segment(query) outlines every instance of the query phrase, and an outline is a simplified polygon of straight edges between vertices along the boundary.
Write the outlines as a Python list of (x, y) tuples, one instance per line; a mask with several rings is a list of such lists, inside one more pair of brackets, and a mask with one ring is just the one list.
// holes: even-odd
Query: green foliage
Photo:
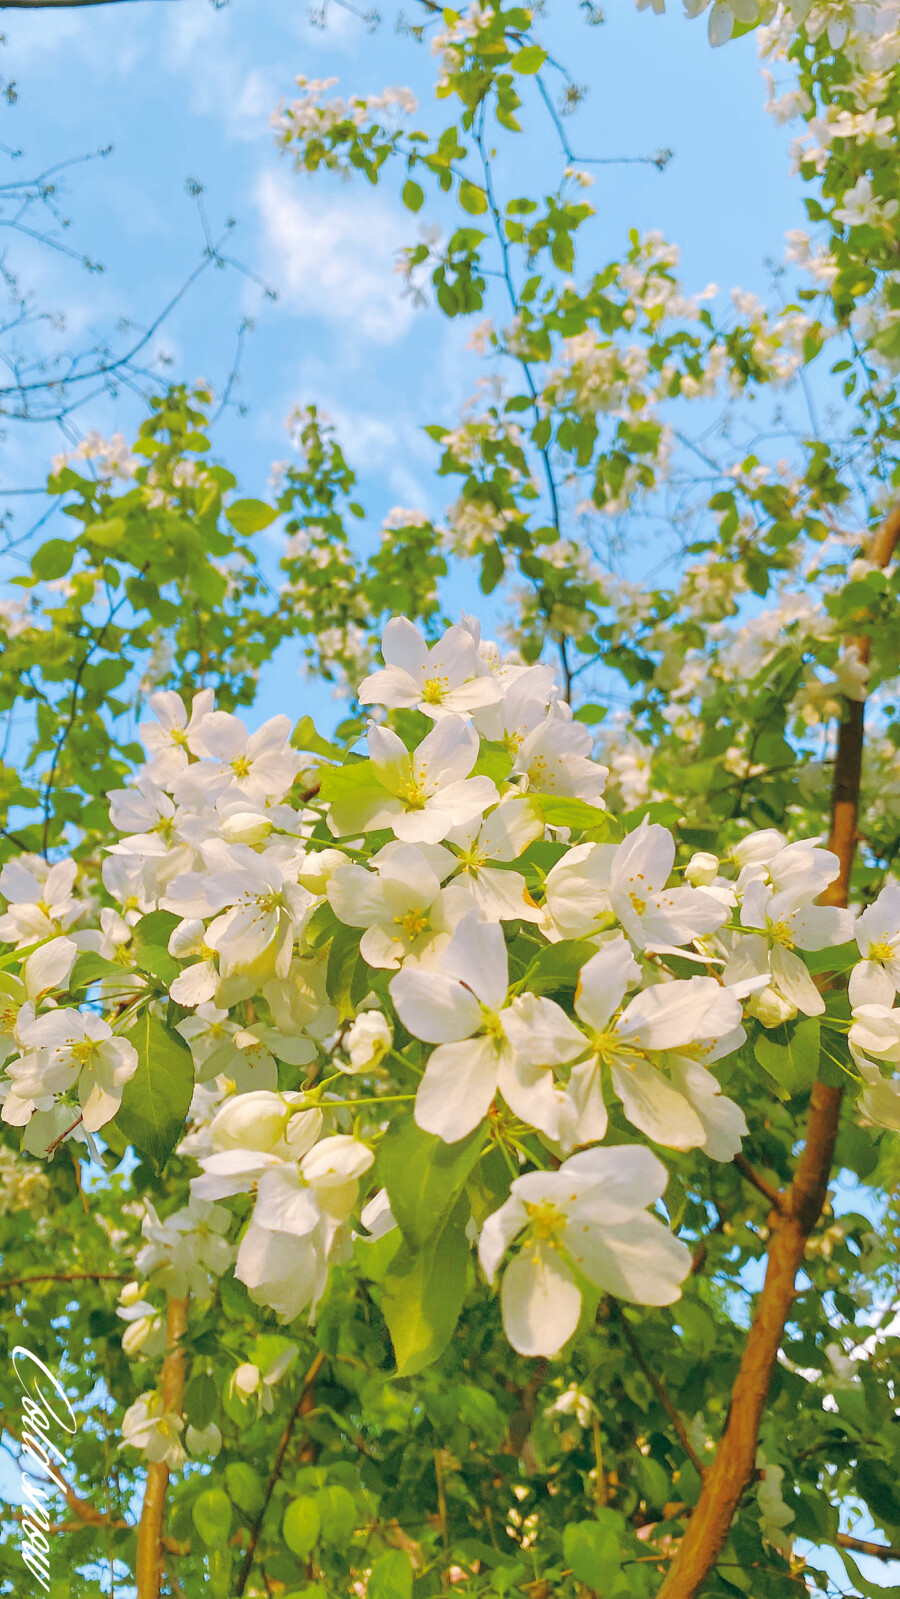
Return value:
[(182, 1134), (194, 1087), (194, 1069), (190, 1051), (180, 1037), (164, 1024), (146, 1007), (127, 1036), (138, 1052), (138, 1069), (125, 1086), (118, 1118), (119, 1129), (141, 1154), (149, 1157), (159, 1169), (163, 1168)]

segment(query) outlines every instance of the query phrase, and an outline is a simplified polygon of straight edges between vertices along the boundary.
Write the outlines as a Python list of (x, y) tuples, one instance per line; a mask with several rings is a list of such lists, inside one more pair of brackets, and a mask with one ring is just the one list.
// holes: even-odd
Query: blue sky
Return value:
[[(210, 274), (166, 323), (155, 345), (170, 356), (172, 375), (225, 382), (241, 316), (254, 317), (236, 393), (248, 414), (227, 413), (216, 427), (215, 447), (238, 475), (243, 493), (266, 495), (271, 463), (291, 456), (284, 420), (294, 405), (314, 400), (338, 421), (348, 459), (359, 471), (373, 531), (393, 505), (417, 506), (438, 517), (452, 493), (433, 473), (435, 446), (421, 433), (424, 423), (453, 421), (483, 367), (465, 346), (471, 328), (410, 304), (394, 269), (396, 253), (430, 217), (429, 202), (416, 219), (402, 208), (393, 178), (374, 193), (365, 182), (296, 174), (275, 148), (268, 117), (280, 98), (294, 94), (294, 75), (338, 77), (342, 94), (406, 83), (418, 93), (427, 125), (434, 64), (428, 48), (396, 33), (390, 3), (376, 34), (332, 2), (326, 29), (311, 26), (305, 6), (292, 0), (234, 0), (218, 11), (206, 0), (147, 0), (80, 10), (5, 14), (1, 66), (19, 85), (19, 103), (3, 113), (2, 143), (24, 149), (17, 173), (113, 144), (111, 155), (64, 174), (65, 242), (104, 262), (103, 275), (88, 275), (74, 261), (26, 245), (18, 259), (41, 304), (66, 311), (71, 342), (84, 346), (122, 316), (144, 325), (167, 300), (196, 261), (202, 238), (185, 182), (199, 180), (213, 230), (236, 218), (230, 249), (279, 296), (267, 301), (255, 282), (232, 272)], [(612, 0), (604, 26), (588, 28), (577, 6), (552, 0), (540, 34), (591, 92), (566, 127), (579, 156), (638, 156), (669, 146), (676, 153), (665, 172), (637, 164), (597, 166), (585, 272), (622, 251), (629, 227), (659, 229), (681, 246), (686, 286), (767, 289), (766, 259), (782, 254), (784, 230), (804, 220), (798, 188), (788, 177), (787, 136), (765, 113), (753, 38), (711, 52), (703, 23), (637, 12), (630, 0)], [(500, 169), (509, 193), (556, 179), (560, 168), (543, 115), (530, 116), (530, 128)], [(56, 428), (11, 429), (0, 464), (0, 485), (17, 488), (38, 482), (60, 440)], [(141, 419), (140, 399), (124, 390), (115, 403), (100, 397), (77, 414), (77, 427), (129, 431)], [(327, 691), (305, 686), (306, 706), (327, 723), (337, 713)], [(456, 577), (453, 604), (487, 610), (471, 579)], [(264, 680), (259, 714), (275, 709), (272, 686)]]

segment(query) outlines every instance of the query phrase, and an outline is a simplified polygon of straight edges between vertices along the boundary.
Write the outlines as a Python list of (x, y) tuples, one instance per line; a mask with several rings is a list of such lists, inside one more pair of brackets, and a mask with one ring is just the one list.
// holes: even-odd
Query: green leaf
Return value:
[(510, 64), (515, 72), (529, 75), (537, 73), (543, 65), (547, 58), (547, 52), (538, 46), (527, 46), (515, 54), (511, 59)]
[(357, 1505), (352, 1495), (344, 1486), (333, 1484), (320, 1489), (314, 1496), (314, 1504), (320, 1520), (320, 1538), (325, 1543), (335, 1545), (344, 1543), (352, 1536), (357, 1524)]
[(135, 947), (139, 949), (148, 946), (167, 946), (171, 934), (179, 923), (180, 919), (171, 912), (157, 910), (143, 916), (133, 927), (132, 936)]
[(65, 576), (71, 568), (77, 546), (74, 541), (61, 538), (54, 538), (43, 544), (35, 553), (31, 561), (31, 570), (34, 577), (40, 580), (49, 581)]
[(483, 555), (479, 580), (479, 586), (482, 592), (486, 594), (492, 593), (504, 576), (505, 568), (504, 554), (501, 545), (496, 540), (489, 544)]
[(311, 716), (305, 714), (297, 723), (292, 733), (290, 741), (292, 747), (300, 750), (313, 752), (331, 759), (344, 760), (345, 752), (341, 747), (326, 740), (318, 734)]
[(611, 840), (620, 837), (620, 831), (615, 820), (607, 811), (589, 804), (581, 799), (533, 794), (531, 797), (546, 823), (553, 826), (563, 826), (580, 830), (602, 830)]
[(351, 761), (346, 765), (323, 767), (320, 774), (320, 797), (328, 803), (349, 796), (355, 796), (368, 788), (384, 794), (384, 789), (378, 782), (372, 762), (369, 760)]
[(181, 969), (179, 962), (170, 955), (164, 946), (148, 944), (138, 948), (135, 953), (135, 964), (138, 970), (155, 978), (166, 988), (176, 979)]
[(126, 531), (126, 522), (121, 518), (114, 517), (107, 520), (103, 520), (87, 524), (85, 532), (90, 542), (104, 549), (121, 549)]
[(227, 1495), (221, 1488), (211, 1488), (201, 1493), (195, 1501), (192, 1510), (193, 1523), (203, 1542), (209, 1548), (223, 1547), (227, 1542), (232, 1528), (232, 1505)]
[(764, 1033), (760, 1032), (754, 1043), (754, 1053), (757, 1061), (771, 1077), (791, 1094), (807, 1091), (811, 1088), (817, 1074), (820, 1060), (820, 1024), (818, 1018), (805, 1017), (790, 1025), (783, 1025)]
[(179, 1140), (183, 1131), (194, 1088), (194, 1068), (190, 1051), (182, 1039), (146, 1010), (127, 1036), (138, 1052), (139, 1064), (134, 1076), (125, 1085), (121, 1106), (116, 1118), (117, 1126), (140, 1154), (148, 1156), (161, 1169)]
[(314, 1498), (302, 1497), (293, 1500), (285, 1512), (282, 1527), (283, 1537), (289, 1549), (302, 1560), (308, 1558), (319, 1538), (321, 1523), (320, 1513)]
[(579, 1580), (596, 1593), (606, 1593), (615, 1581), (623, 1558), (621, 1544), (621, 1521), (615, 1512), (600, 1509), (595, 1521), (570, 1522), (565, 1528), (563, 1539), (563, 1552), (565, 1561)]
[(361, 930), (341, 925), (336, 930), (329, 947), (326, 975), (327, 994), (337, 1010), (340, 1021), (345, 1021), (353, 1017), (369, 986), (368, 969), (360, 957), (359, 948), (362, 935)]
[(262, 530), (271, 525), (280, 514), (277, 510), (266, 503), (255, 499), (240, 499), (225, 510), (225, 518), (240, 535), (250, 535)]
[(404, 205), (413, 212), (418, 212), (424, 201), (424, 191), (418, 183), (410, 179), (404, 183), (401, 194)]
[(482, 740), (478, 758), (472, 772), (473, 776), (487, 776), (498, 785), (503, 784), (509, 776), (513, 761), (511, 753), (501, 744)]
[(560, 987), (575, 989), (582, 966), (596, 953), (596, 946), (584, 940), (565, 940), (542, 948), (528, 968), (527, 975), (527, 989), (537, 994), (549, 992)]
[(470, 214), (477, 215), (486, 212), (488, 208), (487, 196), (483, 189), (467, 180), (463, 180), (460, 185), (459, 194), (459, 202), (462, 208)]
[(71, 990), (87, 987), (99, 981), (116, 978), (122, 981), (126, 970), (120, 965), (101, 956), (96, 951), (87, 951), (77, 957), (73, 966), (69, 985)]
[(367, 1599), (412, 1599), (413, 1589), (413, 1568), (408, 1555), (403, 1550), (391, 1550), (379, 1558), (373, 1566), (366, 1587)]
[(248, 1465), (240, 1460), (227, 1464), (225, 1470), (225, 1485), (228, 1493), (234, 1504), (248, 1516), (256, 1516), (262, 1508), (265, 1501), (265, 1490), (261, 1477)]
[(426, 1246), (414, 1251), (405, 1243), (400, 1247), (384, 1280), (381, 1307), (391, 1337), (399, 1377), (415, 1374), (437, 1359), (451, 1338), (461, 1312), (466, 1292), (470, 1252), (464, 1229), (469, 1209), (463, 1200), (444, 1230)]
[(486, 1146), (486, 1134), (480, 1127), (456, 1143), (450, 1144), (418, 1127), (409, 1115), (392, 1122), (378, 1152), (377, 1174), (388, 1193), (392, 1212), (407, 1242), (415, 1248), (420, 1248), (445, 1226)]
[(205, 1429), (215, 1416), (218, 1398), (216, 1386), (212, 1377), (207, 1374), (200, 1374), (192, 1379), (185, 1388), (184, 1404), (185, 1412), (190, 1423), (199, 1430)]

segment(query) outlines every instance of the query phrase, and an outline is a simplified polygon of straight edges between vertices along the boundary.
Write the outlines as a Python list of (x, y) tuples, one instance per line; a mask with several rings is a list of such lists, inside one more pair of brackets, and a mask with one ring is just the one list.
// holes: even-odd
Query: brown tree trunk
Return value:
[[(169, 1468), (164, 1462), (151, 1462), (148, 1467), (137, 1541), (137, 1599), (159, 1599), (162, 1574), (163, 1535)], [(186, 1328), (188, 1300), (170, 1298), (167, 1307), (167, 1352), (163, 1363), (160, 1386), (166, 1412), (181, 1415), (185, 1378), (185, 1358), (179, 1344)]]
[[(795, 1278), (804, 1258), (808, 1239), (820, 1216), (826, 1196), (840, 1114), (842, 1090), (817, 1082), (812, 1089), (806, 1139), (790, 1188), (786, 1190), (780, 1210), (772, 1211), (766, 1275), (733, 1390), (726, 1427), (679, 1548), (656, 1599), (695, 1599), (725, 1545), (738, 1505), (754, 1471), (759, 1429), (776, 1360), (795, 1293)], [(838, 736), (832, 792), (832, 813), (829, 845), (840, 861), (840, 875), (821, 898), (824, 903), (846, 906), (857, 838), (864, 735), (864, 703), (848, 702)], [(890, 514), (872, 540), (867, 556), (879, 567), (888, 566), (900, 535), (900, 506)], [(862, 661), (868, 661), (870, 640), (863, 636), (854, 641)]]

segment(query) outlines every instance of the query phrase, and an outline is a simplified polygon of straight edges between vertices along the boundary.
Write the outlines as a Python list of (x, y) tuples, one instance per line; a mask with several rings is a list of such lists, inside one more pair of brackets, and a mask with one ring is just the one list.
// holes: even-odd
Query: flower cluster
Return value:
[[(523, 1353), (554, 1353), (573, 1333), (580, 1311), (579, 1277), (639, 1303), (669, 1303), (689, 1267), (688, 1251), (651, 1212), (666, 1184), (666, 1170), (645, 1145), (732, 1160), (748, 1128), (741, 1104), (721, 1091), (716, 1063), (739, 1059), (749, 1029), (828, 1017), (809, 954), (840, 949), (839, 970), (851, 969), (848, 1068), (855, 1064), (864, 1117), (900, 1126), (900, 1084), (882, 1073), (900, 1058), (900, 891), (891, 886), (860, 916), (819, 902), (839, 868), (828, 849), (769, 830), (744, 835), (722, 860), (704, 850), (677, 864), (673, 833), (641, 815), (617, 819), (603, 807), (607, 770), (594, 759), (590, 730), (573, 719), (548, 667), (504, 659), (468, 617), (430, 645), (410, 622), (394, 618), (383, 633), (384, 666), (363, 681), (358, 698), (394, 720), (369, 723), (366, 755), (310, 769), (282, 715), (252, 732), (201, 691), (188, 709), (172, 691), (153, 696), (155, 719), (141, 729), (149, 760), (130, 786), (109, 797), (118, 833), (101, 870), (105, 906), (86, 929), (92, 901), (77, 895), (75, 863), (12, 862), (0, 878), (7, 905), (0, 927), (23, 951), (19, 976), (3, 973), (4, 1121), (22, 1126), (42, 1117), (40, 1145), (107, 1126), (138, 1066), (134, 1017), (167, 1018), (190, 1049), (196, 1085), (181, 1153), (198, 1164), (190, 1206), (163, 1221), (147, 1210), (135, 1285), (122, 1304), (130, 1352), (156, 1348), (162, 1326), (147, 1289), (202, 1296), (231, 1263), (253, 1299), (288, 1320), (317, 1306), (333, 1262), (347, 1259), (356, 1226), (378, 1236), (395, 1227), (389, 1190), (371, 1189), (375, 1153), (405, 1100), (419, 1131), (453, 1150), (472, 1137), (504, 1151), (514, 1173), (508, 1199), (483, 1223), (479, 1251), (489, 1281), (515, 1245), (500, 1294), (509, 1338)], [(171, 1457), (182, 1444), (146, 1405), (128, 1425)], [(253, 1207), (235, 1243), (229, 1200), (246, 1194)], [(73, 1003), (81, 975), (90, 1003)]]

